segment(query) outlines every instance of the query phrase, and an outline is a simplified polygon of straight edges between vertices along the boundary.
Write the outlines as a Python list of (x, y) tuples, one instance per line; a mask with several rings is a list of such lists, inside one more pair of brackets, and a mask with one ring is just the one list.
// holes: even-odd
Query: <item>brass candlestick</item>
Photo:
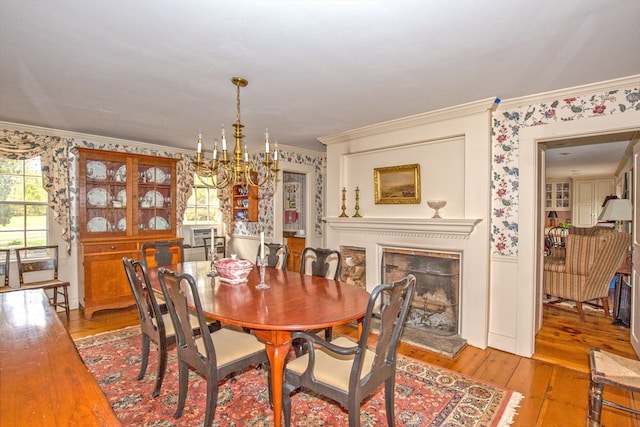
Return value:
[(355, 199), (355, 214), (352, 216), (355, 218), (360, 218), (362, 217), (359, 212), (359, 187), (356, 187), (355, 194), (356, 194)]
[(341, 215), (338, 216), (340, 217), (348, 217), (348, 215), (346, 213), (346, 189), (347, 188), (343, 187), (342, 192), (342, 205), (341, 209), (342, 211)]

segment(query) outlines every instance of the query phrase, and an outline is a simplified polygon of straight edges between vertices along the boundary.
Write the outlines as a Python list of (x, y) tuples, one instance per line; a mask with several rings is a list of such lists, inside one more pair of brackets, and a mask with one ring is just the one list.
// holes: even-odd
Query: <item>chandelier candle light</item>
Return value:
[(211, 188), (221, 189), (240, 184), (245, 184), (263, 189), (267, 189), (275, 186), (277, 181), (278, 163), (278, 150), (276, 141), (272, 152), (270, 148), (268, 128), (265, 133), (265, 149), (263, 165), (264, 165), (264, 175), (263, 179), (258, 178), (261, 167), (256, 161), (250, 161), (246, 143), (243, 145), (242, 140), (243, 136), (242, 131), (243, 125), (240, 119), (240, 87), (247, 87), (248, 81), (240, 77), (234, 77), (230, 79), (237, 89), (236, 120), (233, 126), (235, 130), (234, 134), (235, 144), (232, 160), (229, 156), (224, 127), (223, 125), (221, 131), (221, 153), (218, 152), (218, 139), (214, 140), (212, 157), (210, 161), (204, 159), (201, 132), (198, 136), (196, 159), (193, 163), (197, 174), (204, 185)]

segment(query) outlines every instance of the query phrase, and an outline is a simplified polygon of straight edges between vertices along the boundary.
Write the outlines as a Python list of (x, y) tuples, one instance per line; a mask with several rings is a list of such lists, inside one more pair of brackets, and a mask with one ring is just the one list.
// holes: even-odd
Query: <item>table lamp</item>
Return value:
[(556, 225), (556, 219), (558, 216), (557, 212), (555, 211), (550, 211), (548, 214), (548, 218), (550, 218), (549, 223), (550, 227), (555, 227)]
[(598, 217), (598, 221), (615, 221), (615, 227), (618, 231), (622, 231), (620, 228), (622, 221), (628, 221), (632, 220), (633, 207), (629, 199), (609, 199), (606, 203), (603, 209)]

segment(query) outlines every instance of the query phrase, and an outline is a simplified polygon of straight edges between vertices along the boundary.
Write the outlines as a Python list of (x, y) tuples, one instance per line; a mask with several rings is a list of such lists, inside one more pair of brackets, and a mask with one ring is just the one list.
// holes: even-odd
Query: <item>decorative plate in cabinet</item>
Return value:
[(86, 165), (87, 176), (89, 179), (100, 180), (105, 180), (107, 176), (107, 171), (105, 163), (100, 161), (88, 161)]

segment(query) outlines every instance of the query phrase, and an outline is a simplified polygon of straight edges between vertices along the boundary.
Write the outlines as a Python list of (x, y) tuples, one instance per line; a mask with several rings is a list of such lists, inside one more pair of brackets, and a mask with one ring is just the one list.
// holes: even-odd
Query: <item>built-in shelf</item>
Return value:
[(331, 227), (341, 232), (354, 232), (374, 234), (398, 235), (419, 237), (436, 236), (434, 235), (452, 238), (466, 238), (472, 233), (476, 225), (483, 219), (428, 219), (406, 218), (349, 218), (327, 217), (322, 219)]

